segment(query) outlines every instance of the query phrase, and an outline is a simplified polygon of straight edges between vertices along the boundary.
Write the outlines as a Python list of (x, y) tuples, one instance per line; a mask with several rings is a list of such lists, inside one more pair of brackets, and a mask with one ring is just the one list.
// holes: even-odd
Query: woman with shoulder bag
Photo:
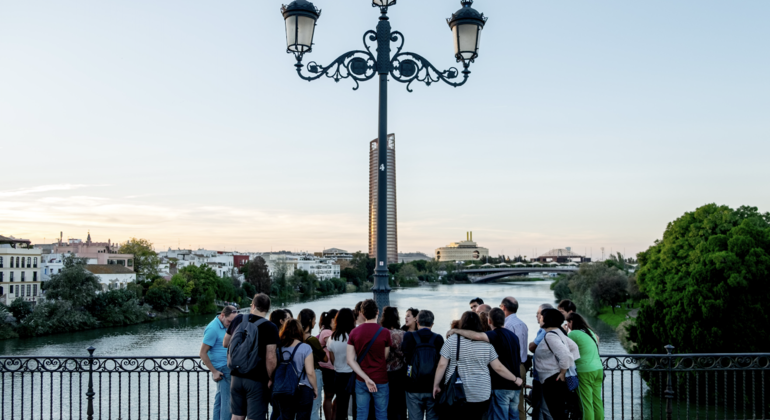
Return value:
[[(537, 347), (535, 353), (535, 365), (542, 384), (543, 397), (554, 420), (567, 420), (576, 416), (570, 414), (570, 390), (567, 383), (567, 374), (580, 354), (574, 355), (573, 351), (577, 353), (577, 346), (567, 336), (561, 328), (564, 321), (564, 315), (556, 309), (546, 309), (541, 312), (543, 322), (542, 326), (546, 333), (543, 339)], [(571, 350), (570, 346), (576, 347)]]
[[(301, 325), (297, 320), (291, 319), (285, 322), (280, 333), (280, 343), (281, 347), (278, 351), (278, 361), (280, 365), (286, 361), (296, 374), (294, 378), (298, 378), (299, 383), (292, 396), (285, 393), (274, 396), (279, 407), (281, 420), (310, 420), (314, 400), (318, 398), (318, 390), (316, 386), (316, 378), (312, 348), (307, 344), (303, 343), (304, 337)], [(281, 378), (275, 377), (275, 388), (279, 388), (283, 382)]]
[(578, 390), (582, 404), (584, 420), (604, 420), (604, 414), (602, 396), (602, 386), (604, 377), (603, 366), (599, 353), (598, 342), (598, 337), (583, 317), (575, 312), (568, 314), (566, 318), (570, 331), (568, 335), (578, 346), (581, 358), (576, 361), (576, 367), (579, 380)]
[[(480, 420), (488, 411), (489, 401), (491, 393), (491, 380), (489, 372), (489, 366), (502, 377), (507, 380), (514, 382), (519, 386), (523, 385), (523, 380), (507, 370), (503, 364), (498, 360), (498, 356), (492, 345), (487, 342), (469, 340), (456, 334), (449, 337), (445, 342), (441, 352), (441, 357), (435, 374), (433, 395), (438, 401), (440, 393), (455, 392), (455, 399), (451, 408), (451, 415), (446, 418), (469, 420)], [(478, 332), (483, 331), (479, 315), (468, 310), (462, 316), (458, 328)], [(442, 391), (440, 384), (444, 384), (444, 391)], [(441, 411), (447, 411), (445, 406)]]

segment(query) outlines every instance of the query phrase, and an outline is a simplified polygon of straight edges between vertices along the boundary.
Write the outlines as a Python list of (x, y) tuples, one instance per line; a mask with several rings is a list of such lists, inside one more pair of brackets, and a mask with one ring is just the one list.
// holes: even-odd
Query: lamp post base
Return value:
[(377, 305), (381, 315), (383, 310), (386, 306), (390, 306), (390, 302), (389, 295), (391, 290), (388, 284), (388, 274), (381, 274), (375, 273), (375, 286), (372, 290), (373, 294), (373, 298)]

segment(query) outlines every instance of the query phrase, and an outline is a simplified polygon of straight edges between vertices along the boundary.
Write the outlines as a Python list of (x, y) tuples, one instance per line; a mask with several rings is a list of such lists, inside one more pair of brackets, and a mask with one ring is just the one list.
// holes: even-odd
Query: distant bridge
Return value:
[(473, 283), (482, 283), (517, 275), (523, 275), (533, 273), (570, 273), (578, 271), (578, 267), (574, 266), (559, 266), (557, 267), (527, 267), (505, 268), (483, 268), (462, 270), (462, 272), (469, 275), (469, 280)]

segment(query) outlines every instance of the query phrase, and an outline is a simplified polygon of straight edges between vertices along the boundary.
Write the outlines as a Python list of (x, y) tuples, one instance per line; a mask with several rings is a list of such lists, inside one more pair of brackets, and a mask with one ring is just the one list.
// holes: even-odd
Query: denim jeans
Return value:
[(322, 372), (319, 368), (315, 370), (316, 380), (316, 388), (318, 391), (318, 397), (313, 402), (311, 415), (310, 420), (320, 420), (320, 412), (323, 400), (322, 389), (323, 391), (323, 377)]
[(489, 420), (519, 420), (519, 410), (520, 390), (504, 390), (493, 390), (490, 400), (488, 415)]
[(406, 392), (406, 402), (409, 420), (438, 420), (439, 417), (436, 408), (437, 401), (433, 397), (431, 393), (412, 393)]
[(377, 384), (377, 392), (373, 393), (369, 392), (368, 388), (364, 382), (356, 380), (356, 388), (355, 386), (357, 409), (357, 419), (362, 420), (368, 418), (369, 410), (370, 400), (374, 401), (375, 420), (388, 420), (387, 411), (389, 400), (389, 388), (388, 384)]
[(213, 413), (212, 420), (231, 420), (230, 399), (230, 394), (231, 380), (230, 369), (225, 365), (221, 367), (214, 367), (224, 375), (225, 378), (216, 383), (216, 392), (214, 402)]

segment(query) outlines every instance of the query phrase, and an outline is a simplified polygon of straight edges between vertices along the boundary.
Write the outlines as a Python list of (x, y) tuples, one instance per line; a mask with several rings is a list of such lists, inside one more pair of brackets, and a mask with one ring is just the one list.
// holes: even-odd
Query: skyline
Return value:
[[(253, 251), (336, 248), (366, 252), (368, 231), (368, 142), (376, 136), (377, 85), (364, 82), (356, 92), (351, 81), (307, 83), (296, 77), (293, 57), (285, 53), (284, 29), (277, 2), (140, 1), (110, 4), (89, 0), (66, 5), (56, 1), (0, 2), (0, 135), (5, 176), (0, 178), (0, 234), (51, 242), (59, 234), (84, 239), (89, 229), (96, 241), (124, 241), (132, 236), (150, 239), (160, 251), (169, 247), (237, 248)], [(495, 255), (567, 247), (622, 250), (633, 256), (661, 237), (667, 223), (704, 204), (751, 205), (769, 212), (767, 156), (770, 152), (770, 58), (766, 53), (770, 4), (756, 0), (733, 4), (688, 1), (624, 4), (595, 1), (578, 4), (534, 4), (477, 0), (473, 6), (489, 17), (469, 82), (462, 88), (414, 86), (414, 94), (391, 82), (390, 131), (399, 136), (399, 250), (428, 253), (474, 231), (477, 242)], [(421, 54), (442, 69), (453, 65), (451, 34), (444, 20), (460, 6), (457, 0), (436, 2), (400, 2), (390, 11), (392, 26), (405, 34), (407, 49)], [(323, 13), (317, 24), (314, 51), (304, 60), (327, 63), (347, 50), (359, 48), (362, 34), (376, 25), (377, 14), (367, 2), (316, 1)]]

